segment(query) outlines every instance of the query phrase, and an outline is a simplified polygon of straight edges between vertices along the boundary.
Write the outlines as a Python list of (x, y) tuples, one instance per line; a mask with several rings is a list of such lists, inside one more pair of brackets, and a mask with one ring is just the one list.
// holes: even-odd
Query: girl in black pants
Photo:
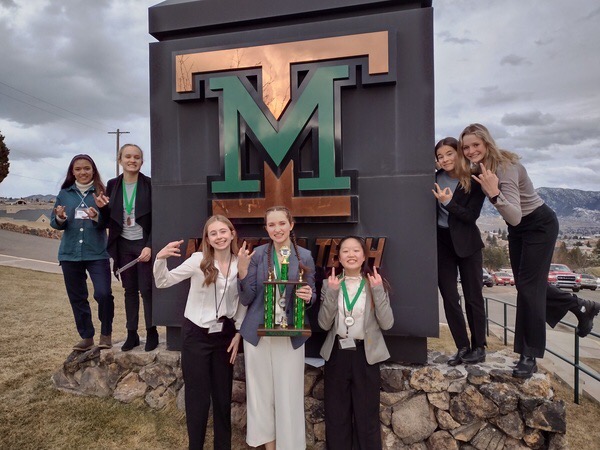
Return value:
[[(458, 351), (447, 363), (453, 366), (462, 363), (477, 363), (485, 360), (485, 313), (482, 292), (483, 285), (482, 270), (482, 250), (484, 246), (476, 222), (480, 214), (485, 197), (479, 185), (471, 182), (469, 170), (458, 150), (458, 141), (454, 138), (448, 137), (438, 142), (435, 147), (436, 160), (440, 168), (436, 174), (436, 183), (433, 193), (437, 200), (437, 221), (438, 285), (443, 299), (446, 318)], [(465, 302), (465, 309), (471, 336), (470, 342), (468, 336), (457, 287), (457, 268), (459, 269)]]
[(592, 330), (594, 317), (600, 312), (600, 304), (577, 297), (548, 284), (547, 279), (559, 227), (555, 212), (545, 204), (535, 191), (528, 175), (515, 153), (499, 149), (486, 127), (480, 124), (471, 124), (461, 133), (459, 147), (479, 174), (471, 176), (482, 188), (508, 225), (509, 253), (517, 290), (517, 311), (515, 329), (514, 350), (522, 356), (513, 372), (513, 377), (528, 378), (537, 371), (536, 358), (544, 356), (546, 337), (545, 322), (554, 327), (569, 310), (578, 318), (577, 334), (583, 338)]

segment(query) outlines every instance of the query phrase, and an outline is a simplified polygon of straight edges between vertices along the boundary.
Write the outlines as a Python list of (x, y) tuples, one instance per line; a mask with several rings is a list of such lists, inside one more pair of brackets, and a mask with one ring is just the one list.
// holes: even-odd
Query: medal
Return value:
[(127, 226), (131, 226), (131, 217), (127, 217), (126, 222)]
[(354, 318), (351, 316), (346, 316), (344, 320), (345, 325), (349, 327), (353, 326), (355, 322)]

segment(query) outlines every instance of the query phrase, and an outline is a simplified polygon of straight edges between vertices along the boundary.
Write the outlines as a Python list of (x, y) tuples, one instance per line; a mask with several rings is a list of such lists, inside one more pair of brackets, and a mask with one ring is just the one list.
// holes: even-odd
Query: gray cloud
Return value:
[(479, 41), (475, 40), (465, 37), (460, 38), (454, 36), (450, 34), (452, 33), (445, 31), (447, 32), (438, 33), (438, 35), (444, 42), (456, 44), (477, 44), (478, 42)]
[(503, 65), (520, 66), (527, 65), (531, 65), (531, 61), (523, 57), (513, 54), (511, 54), (504, 57), (500, 60), (500, 64)]
[(539, 111), (530, 111), (532, 112), (520, 113), (508, 113), (503, 116), (501, 121), (503, 125), (512, 126), (524, 126), (543, 125), (547, 125), (555, 122), (555, 118), (550, 114), (543, 114)]
[(512, 102), (524, 100), (531, 97), (531, 93), (525, 92), (507, 92), (503, 91), (497, 86), (487, 86), (480, 89), (482, 94), (476, 101), (477, 106), (486, 106), (511, 103)]

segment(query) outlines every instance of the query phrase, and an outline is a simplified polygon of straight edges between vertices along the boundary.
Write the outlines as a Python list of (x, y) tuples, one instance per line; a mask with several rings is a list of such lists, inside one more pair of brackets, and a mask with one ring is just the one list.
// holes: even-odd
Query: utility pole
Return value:
[(108, 134), (116, 134), (116, 176), (120, 175), (119, 174), (119, 168), (118, 153), (120, 146), (120, 135), (123, 134), (129, 134), (129, 132), (125, 131), (120, 131), (120, 129), (118, 129), (114, 132), (108, 132)]

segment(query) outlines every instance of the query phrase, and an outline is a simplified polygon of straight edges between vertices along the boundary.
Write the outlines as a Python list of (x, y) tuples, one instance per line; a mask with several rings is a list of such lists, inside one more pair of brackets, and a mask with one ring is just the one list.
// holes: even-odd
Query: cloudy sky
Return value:
[[(542, 1), (504, 0), (485, 2), (479, 0), (434, 0), (436, 103), (436, 138), (458, 134), (469, 123), (477, 121), (489, 127), (500, 146), (520, 153), (536, 187), (562, 187), (600, 191), (600, 5), (594, 0), (550, 0)], [(121, 136), (121, 142), (135, 142), (148, 151), (150, 147), (148, 80), (148, 43), (155, 41), (147, 32), (147, 8), (160, 2), (156, 0), (0, 0), (0, 131), (10, 149), (10, 174), (0, 185), (0, 196), (20, 196), (57, 193), (71, 157), (78, 153), (89, 153), (94, 157), (105, 180), (114, 176), (116, 138), (111, 133), (118, 129), (131, 133)], [(150, 173), (148, 156), (144, 172)]]

